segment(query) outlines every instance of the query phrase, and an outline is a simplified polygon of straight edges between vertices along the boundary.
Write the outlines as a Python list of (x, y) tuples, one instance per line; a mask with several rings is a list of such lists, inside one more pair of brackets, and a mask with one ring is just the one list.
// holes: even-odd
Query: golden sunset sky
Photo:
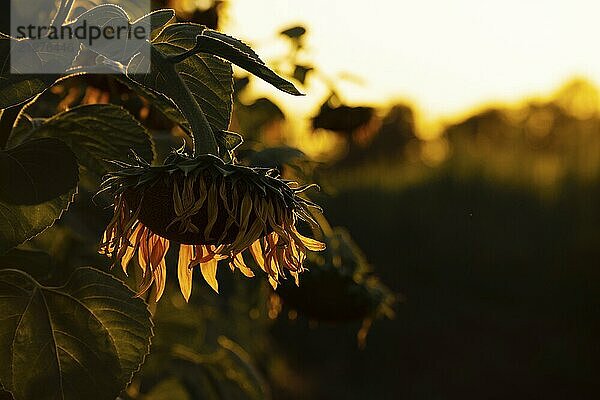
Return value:
[[(347, 72), (359, 77), (364, 81), (362, 85), (344, 83), (340, 85), (345, 100), (352, 104), (387, 104), (395, 100), (407, 100), (417, 107), (420, 117), (427, 121), (449, 120), (472, 109), (486, 104), (509, 103), (525, 98), (548, 95), (568, 79), (577, 75), (600, 83), (600, 2), (591, 0), (414, 0), (410, 1), (376, 0), (230, 0), (223, 30), (250, 41), (267, 62), (285, 51), (274, 35), (283, 28), (301, 23), (309, 28), (307, 40), (311, 57), (328, 76), (336, 77), (338, 73)], [(303, 113), (310, 113), (324, 96), (324, 89), (315, 83), (307, 88), (307, 98), (291, 99), (279, 96), (288, 108), (293, 107)], [(273, 93), (267, 86), (256, 85), (257, 92)]]

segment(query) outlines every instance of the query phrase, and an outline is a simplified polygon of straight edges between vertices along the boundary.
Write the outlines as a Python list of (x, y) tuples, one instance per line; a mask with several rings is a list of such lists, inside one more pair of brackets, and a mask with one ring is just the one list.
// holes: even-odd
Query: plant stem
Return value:
[(193, 152), (194, 156), (205, 154), (212, 154), (218, 157), (218, 146), (212, 128), (209, 123), (199, 106), (200, 111), (198, 115), (199, 122), (201, 122), (203, 134), (198, 137), (194, 136), (194, 150)]
[(52, 22), (52, 26), (58, 27), (62, 26), (67, 19), (74, 4), (74, 0), (62, 0), (60, 6), (54, 19)]
[(3, 110), (0, 116), (0, 149), (5, 149), (6, 145), (8, 141), (13, 128), (14, 124), (18, 117), (21, 111), (22, 107), (17, 105)]
[[(187, 93), (185, 94), (190, 100), (189, 104), (180, 104), (182, 111), (185, 110), (184, 116), (186, 116), (190, 125), (193, 144), (193, 156), (204, 154), (212, 154), (218, 156), (218, 147), (214, 133), (204, 113), (188, 87), (182, 81), (182, 86)], [(182, 79), (179, 75), (178, 75), (178, 79)]]
[[(186, 96), (190, 99), (192, 104), (180, 104), (179, 106), (183, 108), (187, 108), (191, 111), (185, 113), (192, 129), (191, 133), (193, 141), (193, 156), (204, 154), (212, 154), (218, 156), (218, 147), (214, 133), (206, 117), (197, 101), (195, 99), (193, 94), (182, 79), (180, 75), (176, 74), (181, 81), (181, 86), (185, 88)], [(174, 66), (188, 58), (197, 54), (201, 46), (201, 35), (197, 35), (195, 46), (189, 50), (177, 55), (165, 57)]]
[(196, 38), (195, 46), (192, 48), (182, 53), (168, 57), (169, 61), (170, 61), (175, 64), (179, 63), (190, 57), (195, 55), (200, 51), (201, 47), (201, 43), (202, 35), (197, 35)]

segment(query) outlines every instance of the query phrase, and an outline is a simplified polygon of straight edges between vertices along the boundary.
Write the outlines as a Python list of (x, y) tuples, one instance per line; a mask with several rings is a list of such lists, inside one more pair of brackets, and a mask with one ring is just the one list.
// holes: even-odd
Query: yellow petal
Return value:
[(157, 301), (160, 299), (164, 291), (166, 282), (166, 265), (164, 259), (154, 271), (153, 273), (157, 291), (156, 300)]
[(291, 271), (290, 274), (294, 279), (296, 286), (300, 287), (299, 277), (299, 273), (295, 271)]
[(189, 245), (185, 245), (181, 244), (179, 252), (178, 271), (178, 278), (181, 291), (187, 303), (191, 294), (192, 286), (192, 279), (193, 269), (190, 265), (193, 257), (193, 246)]
[(135, 247), (128, 247), (124, 255), (121, 260), (121, 264), (123, 272), (127, 275), (127, 266), (132, 258), (135, 252)]
[(261, 244), (260, 243), (260, 239), (254, 242), (249, 248), (249, 250), (259, 267), (265, 272), (266, 272), (265, 261), (262, 252)]
[(275, 291), (277, 289), (278, 283), (273, 277), (269, 276), (269, 279), (268, 277), (269, 282)]
[(306, 237), (297, 232), (297, 230), (294, 230), (294, 233), (306, 248), (312, 251), (321, 251), (325, 249), (326, 245), (323, 243), (311, 238)]
[(241, 253), (238, 253), (234, 259), (233, 262), (234, 264), (245, 276), (250, 278), (255, 276), (253, 272), (250, 268), (246, 266)]
[(147, 235), (148, 237), (148, 230), (145, 230), (142, 235), (140, 239), (140, 244), (138, 252), (138, 263), (141, 269), (144, 277), (146, 274), (147, 269), (149, 262), (149, 252), (148, 247), (149, 245)]
[(134, 230), (130, 237), (131, 241), (131, 246), (128, 246), (126, 251), (124, 255), (121, 260), (121, 265), (124, 273), (127, 275), (127, 267), (129, 263), (133, 257), (137, 248), (137, 242), (138, 244), (140, 234), (144, 226), (140, 222)]
[(208, 284), (218, 293), (218, 283), (216, 277), (217, 268), (218, 260), (213, 258), (212, 260), (200, 264), (201, 273)]
[(151, 243), (150, 254), (150, 265), (152, 269), (158, 268), (160, 264), (164, 259), (166, 251), (165, 246), (165, 240), (157, 235), (152, 235), (150, 242)]

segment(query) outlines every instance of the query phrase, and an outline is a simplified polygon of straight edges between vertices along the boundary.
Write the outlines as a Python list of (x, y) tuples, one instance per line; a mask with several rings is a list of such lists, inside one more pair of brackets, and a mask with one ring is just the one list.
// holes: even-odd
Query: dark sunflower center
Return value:
[[(252, 226), (258, 217), (253, 203), (246, 225), (243, 223), (244, 215), (241, 205), (242, 200), (247, 194), (254, 203), (258, 198), (247, 184), (238, 185), (234, 196), (232, 179), (222, 176), (214, 177), (201, 174), (193, 178), (184, 176), (183, 172), (167, 175), (150, 186), (143, 189), (128, 189), (124, 193), (126, 203), (133, 212), (139, 208), (138, 219), (156, 234), (175, 242), (192, 245), (211, 245), (232, 244), (244, 226)], [(257, 235), (256, 240), (273, 230), (267, 226)]]

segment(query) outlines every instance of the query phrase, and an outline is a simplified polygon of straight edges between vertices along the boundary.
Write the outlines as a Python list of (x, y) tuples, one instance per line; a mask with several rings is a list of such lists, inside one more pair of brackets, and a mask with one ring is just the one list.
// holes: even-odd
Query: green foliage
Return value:
[(0, 379), (3, 387), (11, 392), (16, 400), (57, 398), (78, 400), (83, 398), (114, 399), (131, 379), (133, 373), (138, 369), (149, 349), (152, 322), (149, 313), (143, 301), (133, 298), (134, 294), (115, 278), (91, 268), (83, 268), (76, 271), (63, 287), (51, 287), (43, 286), (25, 272), (13, 269), (0, 270), (0, 286), (3, 299), (0, 308), (0, 351), (3, 362), (0, 368)]
[[(0, 151), (0, 201), (16, 205), (36, 205), (54, 199), (71, 190), (77, 185), (78, 177), (78, 170), (77, 161), (72, 151), (62, 141), (52, 138), (44, 138), (30, 141), (4, 151)], [(52, 169), (47, 167), (51, 165)]]
[(149, 26), (152, 33), (155, 33), (169, 23), (175, 16), (175, 12), (171, 9), (160, 9), (152, 12), (140, 18), (132, 23), (131, 29), (134, 30), (138, 26)]
[[(49, 87), (56, 78), (50, 75), (25, 75), (11, 74), (11, 63), (10, 56), (12, 39), (10, 37), (0, 34), (0, 61), (2, 68), (0, 71), (0, 108), (4, 109), (24, 102), (41, 93)], [(20, 62), (36, 66), (41, 69), (42, 67), (42, 61), (31, 45), (25, 41), (19, 43), (19, 54), (22, 56)]]
[[(178, 72), (205, 114), (212, 128), (216, 132), (228, 129), (232, 110), (232, 97), (233, 93), (232, 82), (232, 69), (230, 64), (207, 54), (197, 54), (177, 64), (176, 68)], [(172, 24), (163, 30), (153, 43), (164, 55), (171, 56), (184, 52), (194, 47), (195, 43), (195, 37), (204, 30), (202, 26), (186, 24)]]
[(132, 150), (143, 159), (150, 161), (154, 158), (151, 140), (147, 131), (132, 115), (122, 108), (114, 105), (104, 104), (79, 106), (54, 116), (46, 120), (36, 128), (22, 129), (12, 135), (8, 145), (33, 138), (56, 138), (62, 140), (72, 149), (81, 165), (88, 171), (100, 177), (110, 170), (114, 170), (115, 166), (109, 160), (127, 161), (127, 155)]
[[(263, 377), (267, 367), (263, 361), (271, 358), (266, 339), (271, 322), (266, 299), (272, 297), (271, 287), (264, 283), (248, 287), (225, 280), (223, 293), (230, 289), (230, 297), (203, 296), (202, 302), (187, 302), (167, 292), (157, 310), (157, 334), (151, 358), (132, 384), (133, 377), (149, 353), (153, 322), (146, 303), (122, 282), (138, 287), (142, 278), (138, 268), (127, 278), (116, 268), (111, 276), (101, 271), (106, 260), (98, 261), (97, 245), (106, 222), (106, 212), (90, 203), (99, 177), (124, 166), (129, 157), (149, 165), (155, 161), (152, 134), (165, 134), (146, 129), (139, 121), (155, 110), (166, 116), (166, 126), (179, 125), (193, 143), (191, 151), (180, 149), (178, 157), (193, 156), (192, 163), (215, 154), (223, 160), (223, 169), (234, 168), (236, 149), (243, 143), (243, 135), (229, 131), (233, 106), (233, 63), (285, 93), (302, 95), (293, 84), (268, 67), (248, 45), (230, 36), (193, 23), (173, 23), (173, 10), (159, 10), (132, 21), (127, 8), (109, 4), (93, 7), (75, 16), (71, 12), (73, 1), (62, 1), (54, 24), (114, 26), (129, 24), (129, 30), (143, 25), (151, 31), (151, 40), (135, 48), (117, 41), (95, 41), (93, 45), (73, 38), (74, 52), (35, 51), (32, 41), (0, 36), (0, 107), (3, 111), (0, 117), (0, 389), (0, 397), (17, 400), (129, 398), (143, 400), (178, 399), (268, 399), (271, 395)], [(285, 147), (266, 151), (255, 161), (262, 166), (271, 166), (267, 159), (283, 165), (304, 155), (296, 150)], [(283, 119), (283, 113), (272, 103), (263, 102), (245, 110), (267, 124), (274, 115)], [(63, 73), (52, 75), (11, 75), (10, 65), (17, 68), (59, 69)], [(120, 74), (115, 78), (129, 87), (129, 92), (115, 80), (84, 76), (108, 68)], [(293, 77), (303, 84), (312, 67), (298, 65)], [(306, 29), (299, 27), (281, 33), (298, 43)], [(20, 47), (18, 59), (9, 60), (10, 43)], [(364, 282), (352, 273), (343, 276), (360, 287)], [(99, 98), (108, 98), (123, 105), (95, 104)], [(73, 89), (80, 100), (62, 102)], [(93, 96), (95, 91), (109, 92), (110, 96)], [(381, 302), (368, 309), (371, 316)], [(46, 90), (60, 84), (62, 90)], [(76, 193), (80, 194), (79, 202), (73, 202)], [(195, 284), (195, 292), (204, 290)]]
[[(130, 23), (127, 13), (122, 8), (112, 4), (102, 4), (81, 14), (75, 21), (70, 24), (74, 31), (85, 24), (88, 26), (107, 27), (112, 28), (113, 32), (117, 32), (117, 27), (126, 26)], [(84, 43), (88, 49), (109, 59), (121, 62), (127, 62), (139, 49), (128, 47), (129, 41), (117, 40), (97, 40), (90, 43)]]
[(196, 37), (196, 46), (192, 53), (201, 51), (221, 57), (235, 64), (272, 85), (280, 90), (293, 95), (302, 95), (293, 84), (278, 75), (269, 68), (265, 64), (247, 45), (240, 41), (231, 37), (212, 30), (207, 30), (200, 35)]
[(0, 254), (38, 234), (50, 226), (61, 216), (73, 199), (78, 179), (78, 170), (75, 156), (67, 146), (59, 140), (51, 138), (44, 138), (30, 141), (8, 150), (0, 151), (0, 210)]

